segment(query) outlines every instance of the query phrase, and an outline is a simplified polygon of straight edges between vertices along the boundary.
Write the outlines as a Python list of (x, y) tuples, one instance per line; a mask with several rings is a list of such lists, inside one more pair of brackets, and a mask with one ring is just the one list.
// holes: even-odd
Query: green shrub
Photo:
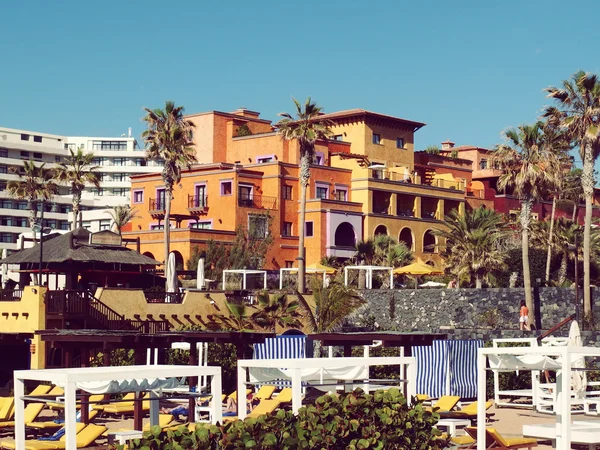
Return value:
[(393, 388), (386, 391), (378, 391), (373, 394), (366, 394), (361, 390), (339, 395), (324, 395), (318, 398), (314, 405), (302, 407), (296, 415), (289, 411), (281, 410), (269, 415), (217, 425), (198, 425), (193, 433), (183, 426), (175, 431), (162, 432), (156, 426), (141, 439), (133, 440), (129, 448), (148, 450), (170, 449), (174, 450), (183, 449), (205, 450), (220, 449), (228, 450), (250, 448), (258, 450), (277, 449), (287, 450), (314, 449), (440, 449), (446, 447), (447, 441), (439, 438), (440, 432), (433, 427), (439, 419), (438, 413), (427, 411), (419, 402), (412, 407), (408, 406), (405, 398), (397, 389)]

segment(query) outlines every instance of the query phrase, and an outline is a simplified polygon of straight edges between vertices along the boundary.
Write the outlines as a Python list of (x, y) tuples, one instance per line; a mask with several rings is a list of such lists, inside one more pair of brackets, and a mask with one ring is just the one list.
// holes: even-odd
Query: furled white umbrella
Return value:
[(166, 275), (165, 273), (166, 279), (166, 293), (176, 293), (178, 288), (176, 266), (176, 260), (175, 255), (172, 251), (168, 256), (168, 261)]
[[(8, 265), (6, 264), (2, 264), (1, 271), (1, 275), (2, 289), (5, 289), (7, 281), (8, 281)], [(8, 256), (8, 252), (6, 248), (2, 249), (2, 254), (1, 258), (4, 259)]]
[(205, 288), (205, 269), (204, 258), (200, 258), (198, 261), (197, 272), (197, 289), (201, 290)]
[[(571, 380), (572, 388), (577, 398), (584, 398), (586, 394), (587, 378), (585, 370), (575, 370), (577, 369), (585, 369), (585, 356), (576, 356), (571, 361)], [(569, 334), (568, 346), (573, 347), (583, 347), (579, 325), (577, 321), (573, 320), (570, 327)]]

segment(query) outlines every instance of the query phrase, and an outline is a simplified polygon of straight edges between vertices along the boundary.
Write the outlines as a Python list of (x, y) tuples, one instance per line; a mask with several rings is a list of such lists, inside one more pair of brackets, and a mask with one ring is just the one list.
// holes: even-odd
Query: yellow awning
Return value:
[(308, 270), (324, 272), (327, 274), (334, 274), (336, 271), (336, 269), (323, 265), (317, 262), (315, 262), (315, 263), (307, 265), (306, 268)]

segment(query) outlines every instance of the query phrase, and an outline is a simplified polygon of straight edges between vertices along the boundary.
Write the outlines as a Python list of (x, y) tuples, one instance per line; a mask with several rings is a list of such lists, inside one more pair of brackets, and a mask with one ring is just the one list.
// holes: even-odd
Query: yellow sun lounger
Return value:
[[(477, 419), (477, 408), (478, 402), (476, 401), (472, 403), (457, 411), (443, 411), (439, 412), (440, 416), (448, 419), (452, 418), (461, 419), (463, 418), (468, 419)], [(493, 401), (487, 401), (485, 405), (486, 412), (493, 405)]]
[(253, 396), (261, 400), (266, 400), (271, 398), (276, 389), (276, 386), (270, 385), (263, 385)]
[[(277, 399), (271, 399), (267, 400), (261, 400), (259, 404), (249, 413), (247, 414), (246, 418), (256, 418), (262, 415), (271, 413), (276, 410), (280, 403)], [(238, 420), (238, 416), (227, 416), (223, 415), (223, 421), (233, 421)]]
[[(134, 400), (129, 401), (105, 406), (103, 410), (105, 413), (114, 414), (133, 414), (134, 412), (135, 405)], [(150, 408), (150, 394), (146, 393), (143, 397), (142, 406), (142, 410), (147, 412)]]
[(437, 402), (433, 404), (431, 408), (427, 407), (428, 410), (434, 410), (437, 412), (447, 412), (452, 410), (456, 406), (460, 399), (460, 396), (450, 396), (446, 395), (439, 398)]
[(291, 403), (292, 401), (292, 389), (290, 388), (283, 388), (279, 393), (276, 398), (280, 403)]
[[(45, 404), (41, 403), (29, 403), (24, 410), (24, 421), (26, 424), (29, 423), (34, 422), (44, 408)], [(15, 421), (5, 421), (0, 423), (0, 428), (5, 427), (11, 427), (15, 425)]]
[[(25, 422), (26, 427), (33, 428), (39, 430), (48, 430), (57, 429), (63, 427), (65, 423), (57, 423), (52, 420), (47, 421), (37, 422)], [(96, 417), (99, 411), (95, 410), (90, 410), (88, 414), (88, 420), (91, 421)]]
[(0, 421), (9, 421), (13, 418), (14, 412), (14, 397), (7, 397), (2, 399), (2, 403), (0, 407)]
[(486, 430), (486, 438), (488, 437), (494, 441), (490, 449), (521, 449), (525, 448), (529, 449), (538, 445), (537, 439), (531, 438), (526, 438), (522, 437), (514, 438), (506, 438), (501, 435), (495, 428), (488, 427)]
[[(28, 445), (32, 446), (39, 445), (38, 443), (43, 442), (57, 443), (65, 440), (64, 434), (59, 440), (55, 441), (41, 441), (37, 439), (27, 440), (25, 441), (26, 445), (26, 449)], [(15, 449), (15, 443), (14, 439), (8, 439), (0, 442), (0, 448), (7, 449)], [(76, 433), (80, 432), (87, 426), (82, 423), (76, 423)]]
[[(233, 392), (227, 397), (238, 403), (237, 402), (237, 390)], [(246, 389), (246, 396), (247, 396), (252, 393), (252, 390), (250, 389)]]
[[(162, 429), (169, 427), (170, 427), (177, 424), (179, 426), (180, 422), (175, 421), (174, 416), (171, 414), (159, 414), (159, 421), (158, 426)], [(143, 427), (142, 431), (150, 431), (151, 427), (149, 422), (147, 422)]]
[(32, 396), (46, 395), (52, 388), (52, 387), (53, 386), (40, 384), (35, 388), (27, 395)]

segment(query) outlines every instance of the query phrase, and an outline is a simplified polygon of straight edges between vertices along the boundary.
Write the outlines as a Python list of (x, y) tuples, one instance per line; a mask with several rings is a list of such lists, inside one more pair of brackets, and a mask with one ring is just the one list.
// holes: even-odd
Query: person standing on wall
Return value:
[(528, 324), (528, 313), (529, 313), (528, 309), (524, 300), (522, 300), (521, 303), (519, 320), (520, 330), (530, 330), (530, 328)]

